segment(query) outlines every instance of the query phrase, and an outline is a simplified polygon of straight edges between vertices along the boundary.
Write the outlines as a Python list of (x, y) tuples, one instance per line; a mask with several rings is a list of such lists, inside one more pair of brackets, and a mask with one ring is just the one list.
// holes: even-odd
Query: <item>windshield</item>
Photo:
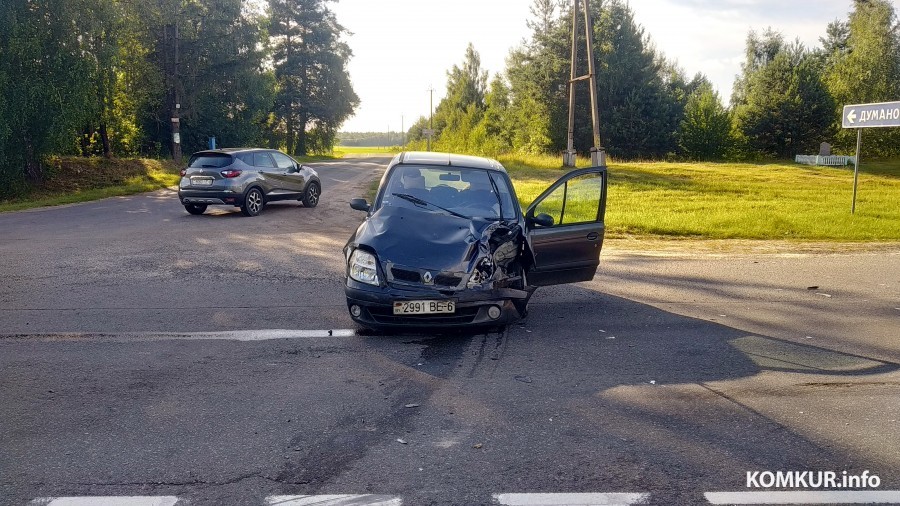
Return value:
[(436, 212), (446, 212), (450, 214), (491, 219), (516, 219), (517, 213), (506, 177), (499, 173), (491, 174), (489, 170), (449, 167), (428, 167), (398, 166), (391, 172), (378, 206), (398, 206), (418, 208), (428, 208)]

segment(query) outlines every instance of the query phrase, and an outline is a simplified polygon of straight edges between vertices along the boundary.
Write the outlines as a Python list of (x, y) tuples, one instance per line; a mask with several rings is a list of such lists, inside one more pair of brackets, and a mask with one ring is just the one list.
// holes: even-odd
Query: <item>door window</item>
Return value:
[(254, 166), (258, 167), (269, 168), (275, 168), (275, 165), (268, 153), (262, 152), (253, 153)]
[(552, 217), (554, 225), (564, 225), (586, 223), (597, 221), (600, 208), (601, 196), (603, 189), (603, 175), (599, 173), (587, 173), (573, 178), (558, 187), (540, 201), (534, 209), (533, 215), (546, 214)]
[(289, 169), (293, 168), (295, 164), (292, 159), (285, 155), (279, 152), (272, 152), (271, 155), (274, 159), (277, 167), (281, 169)]

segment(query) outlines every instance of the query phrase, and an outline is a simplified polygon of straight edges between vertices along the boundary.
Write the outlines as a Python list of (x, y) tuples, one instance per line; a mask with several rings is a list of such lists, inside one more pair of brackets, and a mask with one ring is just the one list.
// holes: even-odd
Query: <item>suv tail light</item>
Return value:
[(223, 177), (228, 178), (234, 178), (238, 176), (243, 172), (239, 170), (229, 169), (228, 170), (224, 170), (220, 172)]

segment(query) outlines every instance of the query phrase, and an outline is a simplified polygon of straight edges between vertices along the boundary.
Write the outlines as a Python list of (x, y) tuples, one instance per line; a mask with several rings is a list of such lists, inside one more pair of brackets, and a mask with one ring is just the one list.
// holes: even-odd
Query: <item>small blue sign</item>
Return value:
[(900, 126), (900, 101), (894, 102), (848, 105), (844, 105), (842, 116), (842, 128), (894, 127)]

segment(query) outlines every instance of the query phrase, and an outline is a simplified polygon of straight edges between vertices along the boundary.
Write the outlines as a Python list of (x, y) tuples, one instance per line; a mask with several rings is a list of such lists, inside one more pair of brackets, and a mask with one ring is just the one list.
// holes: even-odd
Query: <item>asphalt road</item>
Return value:
[(527, 320), (496, 333), (436, 335), (353, 335), (341, 292), (342, 245), (363, 216), (346, 205), (380, 175), (386, 158), (316, 164), (324, 183), (322, 204), (313, 210), (292, 202), (274, 204), (254, 219), (222, 207), (199, 217), (188, 215), (169, 191), (0, 216), (0, 504), (52, 504), (50, 497), (117, 496), (110, 504), (131, 504), (121, 497), (153, 496), (158, 504), (325, 504), (329, 494), (374, 495), (342, 498), (344, 504), (636, 504), (681, 505), (708, 504), (705, 492), (747, 491), (747, 471), (826, 471), (876, 474), (882, 492), (900, 489), (900, 249), (848, 254), (655, 254), (610, 242), (594, 282), (538, 290)]

